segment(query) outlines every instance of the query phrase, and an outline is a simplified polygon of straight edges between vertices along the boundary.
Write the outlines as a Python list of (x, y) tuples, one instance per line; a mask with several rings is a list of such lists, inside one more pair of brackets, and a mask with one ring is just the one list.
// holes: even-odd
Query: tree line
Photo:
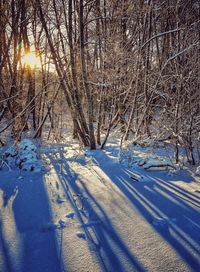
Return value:
[[(61, 124), (59, 115), (69, 116), (73, 126), (73, 137), (78, 138), (83, 145), (95, 149), (98, 143), (103, 149), (112, 130), (121, 130), (123, 142), (129, 139), (136, 141), (144, 137), (156, 140), (170, 140), (176, 146), (176, 162), (179, 158), (179, 145), (184, 146), (190, 163), (195, 164), (194, 149), (198, 150), (199, 136), (200, 110), (200, 6), (199, 0), (165, 0), (161, 1), (155, 0), (120, 0), (0, 0), (0, 121), (7, 120), (6, 124), (0, 128), (0, 139), (2, 133), (11, 128), (14, 139), (19, 140), (24, 130), (33, 130), (33, 137), (41, 137), (44, 125), (47, 120), (51, 120), (51, 131)], [(39, 69), (34, 69), (22, 63), (22, 54), (30, 52), (33, 45), (42, 65)]]

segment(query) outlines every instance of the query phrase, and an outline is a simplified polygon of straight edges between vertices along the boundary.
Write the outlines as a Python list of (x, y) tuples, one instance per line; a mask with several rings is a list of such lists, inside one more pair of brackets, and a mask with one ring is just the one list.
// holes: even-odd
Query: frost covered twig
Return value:
[(178, 29), (171, 30), (157, 34), (152, 37), (145, 42), (141, 47), (141, 50), (143, 48), (150, 42), (156, 38), (169, 34), (183, 30), (185, 30), (185, 28), (176, 28)]

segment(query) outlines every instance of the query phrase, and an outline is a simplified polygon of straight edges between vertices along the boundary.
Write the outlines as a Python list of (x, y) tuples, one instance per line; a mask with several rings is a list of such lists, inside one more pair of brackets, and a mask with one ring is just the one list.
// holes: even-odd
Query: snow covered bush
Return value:
[(24, 139), (19, 143), (10, 147), (4, 152), (3, 157), (6, 162), (9, 166), (14, 167), (16, 166), (21, 169), (25, 171), (41, 172), (43, 169), (43, 165), (41, 161), (38, 157), (37, 150), (37, 148), (32, 141), (28, 139)]

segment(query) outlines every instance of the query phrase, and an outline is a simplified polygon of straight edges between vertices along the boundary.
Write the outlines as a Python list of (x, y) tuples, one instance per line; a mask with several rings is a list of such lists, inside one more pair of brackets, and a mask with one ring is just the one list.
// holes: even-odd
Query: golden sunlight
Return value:
[(37, 54), (33, 51), (30, 52), (23, 55), (22, 56), (21, 61), (23, 66), (26, 66), (31, 68), (32, 69), (37, 68), (41, 68), (41, 63), (40, 58), (36, 55)]

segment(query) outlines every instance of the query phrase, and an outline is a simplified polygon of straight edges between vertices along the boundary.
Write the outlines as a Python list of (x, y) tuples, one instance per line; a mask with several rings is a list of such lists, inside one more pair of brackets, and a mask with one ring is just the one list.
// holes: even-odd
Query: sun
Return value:
[(32, 69), (38, 68), (42, 67), (41, 66), (40, 58), (37, 56), (35, 51), (30, 51), (32, 52), (25, 53), (22, 57), (21, 59), (22, 65), (28, 67)]

